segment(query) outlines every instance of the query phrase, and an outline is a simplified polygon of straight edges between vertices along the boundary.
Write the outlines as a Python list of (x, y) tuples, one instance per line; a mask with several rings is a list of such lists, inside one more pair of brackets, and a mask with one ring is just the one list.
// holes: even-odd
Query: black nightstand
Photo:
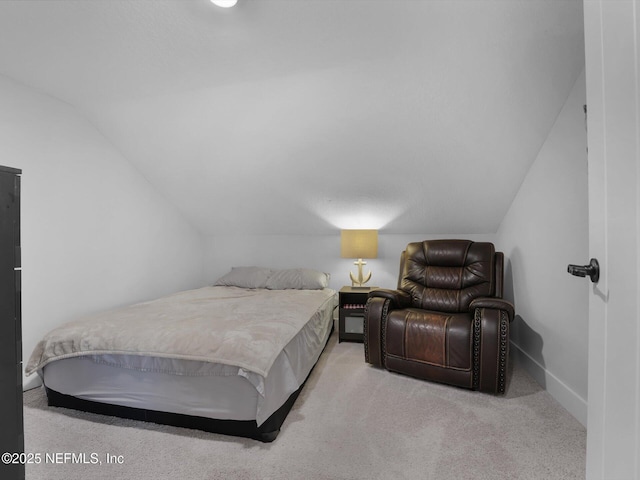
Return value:
[(353, 287), (345, 286), (340, 289), (339, 294), (339, 342), (348, 341), (363, 342), (363, 332), (364, 310), (367, 300), (369, 292), (378, 287)]

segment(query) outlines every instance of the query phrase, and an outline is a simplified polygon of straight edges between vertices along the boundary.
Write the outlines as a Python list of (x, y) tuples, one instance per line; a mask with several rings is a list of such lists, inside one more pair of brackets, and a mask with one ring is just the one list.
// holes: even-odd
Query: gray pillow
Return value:
[(300, 268), (293, 269), (275, 270), (266, 283), (266, 288), (274, 290), (295, 289), (309, 289), (307, 290), (322, 289), (328, 287), (330, 275), (327, 273), (320, 272), (312, 269)]
[(268, 280), (273, 273), (272, 269), (260, 267), (233, 267), (230, 272), (217, 280), (214, 284), (216, 286), (234, 286), (244, 288), (265, 288)]

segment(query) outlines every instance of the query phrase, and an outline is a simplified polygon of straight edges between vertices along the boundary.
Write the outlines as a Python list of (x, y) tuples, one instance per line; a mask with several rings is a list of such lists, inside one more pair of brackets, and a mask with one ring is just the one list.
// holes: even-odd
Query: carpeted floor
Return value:
[[(42, 455), (42, 463), (26, 465), (26, 480), (159, 479), (302, 479), (306, 480), (369, 479), (475, 479), (530, 479), (537, 480), (585, 478), (586, 429), (516, 365), (512, 366), (506, 396), (494, 396), (426, 382), (380, 370), (365, 364), (362, 343), (338, 343), (335, 331), (330, 342), (274, 442), (267, 445), (256, 441), (48, 407), (42, 388), (25, 392), (25, 452)], [(60, 455), (66, 453), (85, 454), (87, 463), (58, 463), (44, 462), (45, 453)], [(93, 452), (102, 464), (91, 464)], [(107, 454), (120, 462), (107, 464)]]

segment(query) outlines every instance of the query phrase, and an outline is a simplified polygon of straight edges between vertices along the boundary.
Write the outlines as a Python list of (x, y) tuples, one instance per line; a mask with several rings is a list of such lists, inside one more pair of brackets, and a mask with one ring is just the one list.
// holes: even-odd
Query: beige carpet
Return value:
[[(494, 396), (430, 383), (376, 369), (364, 363), (362, 343), (337, 343), (335, 333), (284, 424), (279, 437), (269, 445), (256, 441), (48, 407), (42, 389), (25, 392), (25, 440), (27, 452), (41, 454), (43, 462), (26, 466), (27, 480), (146, 479), (413, 479), (510, 479), (561, 480), (585, 478), (586, 429), (544, 391), (517, 364), (512, 367), (506, 396)], [(45, 463), (44, 454), (85, 453), (89, 463), (94, 452), (102, 464)], [(122, 463), (106, 464), (106, 454), (118, 456)]]

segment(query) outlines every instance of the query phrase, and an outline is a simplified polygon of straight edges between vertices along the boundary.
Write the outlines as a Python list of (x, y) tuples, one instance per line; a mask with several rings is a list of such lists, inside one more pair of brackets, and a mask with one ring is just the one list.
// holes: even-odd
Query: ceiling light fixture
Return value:
[(237, 2), (237, 0), (211, 0), (211, 2), (215, 5), (219, 7), (225, 8), (229, 8), (235, 6)]

